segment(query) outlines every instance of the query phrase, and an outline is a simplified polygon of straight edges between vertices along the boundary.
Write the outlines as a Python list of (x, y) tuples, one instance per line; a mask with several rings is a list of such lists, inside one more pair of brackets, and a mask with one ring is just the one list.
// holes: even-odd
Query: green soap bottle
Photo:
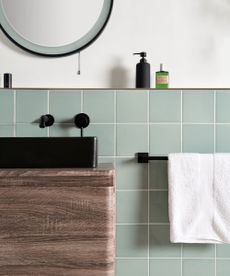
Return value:
[(169, 88), (169, 72), (165, 71), (164, 72), (163, 65), (164, 64), (160, 64), (160, 71), (156, 72), (156, 88), (160, 89), (165, 88)]

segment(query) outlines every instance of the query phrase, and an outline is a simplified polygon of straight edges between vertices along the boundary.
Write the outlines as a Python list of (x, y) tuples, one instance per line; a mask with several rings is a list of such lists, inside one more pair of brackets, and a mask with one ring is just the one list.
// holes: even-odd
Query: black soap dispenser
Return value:
[(148, 64), (146, 59), (147, 53), (145, 52), (142, 52), (138, 53), (134, 53), (134, 55), (139, 55), (141, 56), (141, 60), (140, 61), (136, 66), (136, 88), (150, 88), (150, 66), (149, 62)]

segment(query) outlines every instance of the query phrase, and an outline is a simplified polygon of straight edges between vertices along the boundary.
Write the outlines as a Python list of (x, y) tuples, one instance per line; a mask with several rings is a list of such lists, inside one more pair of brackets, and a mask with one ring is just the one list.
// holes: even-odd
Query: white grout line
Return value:
[(117, 260), (146, 260), (149, 258), (145, 257), (116, 257)]
[(183, 244), (181, 244), (180, 260), (180, 264), (181, 276), (183, 276)]
[[(180, 113), (181, 117), (180, 115), (181, 125), (181, 152), (183, 152), (183, 92), (181, 89), (181, 115)], [(181, 276), (183, 276), (183, 244), (181, 244), (180, 257), (180, 264)]]
[[(150, 190), (150, 165), (149, 163), (147, 164), (148, 168), (147, 180), (148, 194), (148, 205), (147, 216), (148, 220), (147, 235), (147, 239), (148, 249), (147, 247), (148, 253), (148, 266), (147, 270), (148, 272), (148, 276), (150, 276)], [(147, 95), (147, 122), (148, 126), (147, 131), (147, 142), (148, 152), (150, 152), (150, 123), (149, 125), (150, 119), (150, 93), (148, 90)]]
[[(122, 257), (116, 256), (116, 259), (119, 260), (146, 260), (149, 258), (147, 257), (134, 257), (130, 256), (126, 257)], [(200, 261), (207, 260), (215, 260), (215, 258), (213, 257), (185, 257), (182, 259), (187, 260), (196, 260)], [(182, 258), (178, 257), (150, 257), (149, 260), (179, 260)], [(218, 257), (217, 260), (230, 260), (230, 258)]]
[(117, 91), (112, 92), (114, 93), (114, 156), (116, 156), (117, 152)]
[(82, 89), (80, 93), (81, 93), (81, 113), (83, 113), (84, 107), (84, 93)]
[(147, 123), (148, 127), (147, 132), (147, 142), (148, 152), (150, 152), (150, 93), (148, 90), (147, 95), (147, 112), (146, 110), (147, 114)]
[(13, 135), (15, 138), (17, 134), (16, 131), (16, 125), (17, 121), (16, 123), (17, 118), (15, 117), (17, 117), (16, 112), (17, 114), (16, 99), (17, 95), (16, 92), (17, 94), (16, 90), (14, 90), (13, 95), (13, 103), (14, 107), (13, 111), (14, 109), (13, 120)]
[(48, 89), (47, 94), (47, 112), (49, 115), (50, 111), (50, 92)]
[(165, 189), (117, 189), (118, 192), (166, 192), (169, 190)]
[(216, 151), (216, 91), (214, 91), (214, 154)]
[(215, 123), (211, 123), (205, 122), (207, 123), (203, 122), (205, 123), (198, 123), (194, 122), (196, 123), (188, 122), (182, 122), (182, 125), (212, 125)]
[[(98, 123), (92, 122), (91, 125), (135, 125), (133, 126), (138, 125), (136, 126), (143, 125), (147, 126), (150, 125), (176, 125), (178, 126), (182, 124), (180, 122), (176, 123), (169, 122), (167, 123), (161, 122), (163, 123), (142, 123), (138, 122), (126, 123), (116, 123), (112, 122), (102, 123)], [(188, 123), (182, 122), (183, 127), (185, 124), (186, 126), (193, 125), (223, 125), (230, 126), (230, 123), (196, 123)], [(63, 122), (61, 123), (54, 123), (57, 125), (61, 124), (62, 125), (70, 125), (74, 126), (73, 123)], [(4, 123), (0, 123), (0, 125), (7, 125)], [(26, 122), (24, 122), (24, 124), (29, 124)], [(82, 110), (82, 107), (81, 108)]]
[[(115, 256), (117, 251), (116, 246), (116, 235), (117, 235), (116, 231), (117, 207), (117, 198), (116, 194), (117, 188), (117, 163), (115, 158), (113, 156), (113, 162), (115, 170), (115, 203), (114, 201), (115, 207), (115, 212), (114, 221), (115, 223), (114, 228), (114, 232), (113, 230), (115, 237), (114, 243), (115, 249)], [(114, 121), (116, 124), (117, 120), (117, 91), (115, 90), (113, 91), (114, 99), (114, 107), (113, 105), (114, 111)], [(114, 128), (114, 146), (113, 153), (115, 157), (117, 153), (117, 127), (115, 123)], [(114, 267), (115, 269), (115, 274), (117, 273), (116, 268), (117, 270), (116, 264), (116, 262)]]
[[(106, 122), (107, 123), (92, 122), (91, 125), (135, 125), (133, 126), (138, 125), (136, 126), (143, 125), (147, 126), (150, 125), (165, 125), (165, 123), (142, 123), (138, 122), (133, 123), (122, 123)], [(214, 125), (214, 123), (182, 123), (182, 125)], [(63, 123), (57, 123), (55, 124), (73, 125), (73, 123), (65, 122), (61, 122)], [(166, 123), (168, 125), (181, 125), (181, 123), (180, 122), (176, 123), (172, 123)], [(230, 123), (216, 123), (216, 125), (230, 125)], [(2, 124), (5, 125), (5, 123)]]
[[(48, 89), (47, 94), (47, 114), (50, 114), (50, 92)], [(47, 136), (50, 137), (50, 129), (48, 126), (47, 131)]]
[[(216, 90), (214, 90), (214, 153), (216, 153)], [(217, 264), (216, 259), (216, 253), (217, 247), (215, 243), (214, 248), (215, 259), (214, 264), (214, 270), (215, 276), (217, 275), (216, 262)], [(215, 215), (215, 208), (213, 208), (214, 212), (214, 217)], [(214, 201), (214, 197), (213, 195), (213, 199)]]
[[(176, 123), (168, 122), (170, 123), (148, 123), (150, 124), (146, 123), (135, 122), (129, 123), (116, 123), (112, 122), (102, 123), (98, 123), (92, 122), (91, 125), (131, 125), (135, 126), (146, 125), (144, 126), (153, 125), (176, 125), (178, 126), (182, 124), (180, 122)], [(183, 127), (185, 124), (186, 126), (193, 125), (214, 125), (214, 123), (188, 123), (182, 122)], [(74, 126), (73, 123), (63, 122), (61, 123), (54, 123), (57, 125), (61, 124), (62, 125), (70, 125)], [(215, 123), (215, 125), (223, 125), (230, 126), (230, 123)], [(0, 125), (7, 125), (4, 123), (0, 123)], [(28, 122), (24, 122), (25, 125)], [(82, 106), (81, 109), (82, 111)]]
[(168, 225), (171, 223), (167, 222), (151, 222), (148, 224), (153, 225)]
[[(184, 260), (214, 260), (214, 257), (183, 257)], [(180, 257), (151, 257), (151, 259), (160, 260), (166, 260), (164, 259), (173, 260), (180, 260)]]
[(137, 223), (125, 223), (117, 222), (116, 225), (119, 226), (149, 226), (147, 225), (160, 226), (169, 225), (169, 222), (153, 222)]
[(217, 246), (215, 243), (214, 251), (215, 249), (214, 254), (215, 254), (214, 257), (215, 257), (214, 264), (214, 268), (215, 276), (217, 275), (217, 257), (216, 256)]
[(148, 224), (148, 222), (142, 223), (126, 223), (116, 222), (116, 225), (119, 226), (147, 226)]
[[(181, 122), (177, 121), (179, 122), (157, 122), (153, 123), (149, 122), (131, 122), (119, 123), (115, 123), (118, 125), (181, 125)], [(205, 123), (191, 122), (182, 122), (182, 125), (212, 125), (215, 123), (208, 123), (210, 122)], [(91, 124), (98, 125), (108, 125), (115, 124), (112, 122), (102, 123), (96, 122), (98, 123), (93, 123)], [(217, 123), (220, 124), (225, 124), (230, 125), (230, 123)]]

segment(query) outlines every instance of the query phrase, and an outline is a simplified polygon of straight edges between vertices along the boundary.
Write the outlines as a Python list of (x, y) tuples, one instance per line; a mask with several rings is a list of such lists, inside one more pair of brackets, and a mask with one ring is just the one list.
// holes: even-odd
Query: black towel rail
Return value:
[(149, 156), (149, 153), (143, 152), (145, 153), (141, 152), (143, 153), (139, 153), (135, 154), (137, 155), (137, 162), (140, 163), (149, 163), (149, 161), (154, 160), (168, 160), (168, 157), (166, 156)]

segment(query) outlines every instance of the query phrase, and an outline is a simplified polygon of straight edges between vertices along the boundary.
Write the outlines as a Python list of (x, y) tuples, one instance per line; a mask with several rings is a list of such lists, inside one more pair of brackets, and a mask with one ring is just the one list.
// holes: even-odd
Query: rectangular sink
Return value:
[(97, 165), (97, 137), (40, 137), (32, 138), (16, 137), (14, 138), (0, 138), (0, 168), (95, 168)]

